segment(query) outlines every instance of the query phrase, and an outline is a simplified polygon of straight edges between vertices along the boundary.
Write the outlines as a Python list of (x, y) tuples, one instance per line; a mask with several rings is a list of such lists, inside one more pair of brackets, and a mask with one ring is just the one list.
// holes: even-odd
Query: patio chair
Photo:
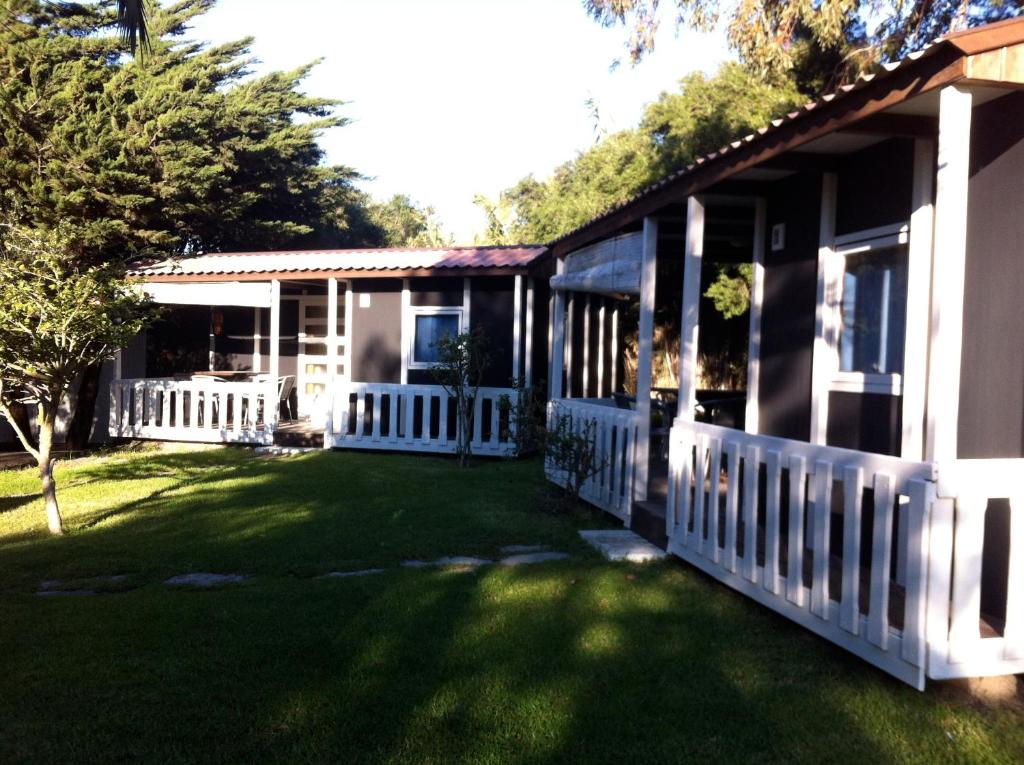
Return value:
[[(192, 374), (190, 378), (192, 382), (201, 383), (205, 385), (222, 384), (223, 380), (214, 376), (199, 374)], [(201, 427), (205, 427), (206, 423), (204, 422), (205, 414), (205, 396), (203, 390), (197, 391), (198, 403), (198, 413)], [(219, 422), (220, 418), (219, 406), (220, 398), (218, 395), (213, 398), (213, 419)]]
[[(291, 394), (294, 388), (295, 379), (295, 375), (286, 375), (278, 378), (277, 389), (277, 399), (278, 413), (282, 404), (283, 404), (288, 415), (288, 420), (291, 421), (295, 419), (290, 402)], [(268, 383), (271, 379), (269, 375), (262, 374), (254, 376), (253, 381), (257, 383)], [(264, 396), (259, 396), (258, 400), (260, 405), (258, 417), (265, 417), (262, 404)]]

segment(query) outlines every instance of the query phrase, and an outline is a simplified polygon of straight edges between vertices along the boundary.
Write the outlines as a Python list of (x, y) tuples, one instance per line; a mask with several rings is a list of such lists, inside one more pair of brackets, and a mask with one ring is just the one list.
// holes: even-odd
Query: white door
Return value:
[[(297, 390), (299, 414), (317, 421), (326, 415), (328, 400), (327, 394), (330, 380), (328, 364), (328, 353), (327, 296), (302, 296), (299, 300), (298, 355), (296, 386)], [(337, 377), (339, 381), (346, 380), (348, 371), (345, 367), (344, 361), (347, 342), (347, 328), (345, 324), (345, 293), (339, 290), (337, 325)]]

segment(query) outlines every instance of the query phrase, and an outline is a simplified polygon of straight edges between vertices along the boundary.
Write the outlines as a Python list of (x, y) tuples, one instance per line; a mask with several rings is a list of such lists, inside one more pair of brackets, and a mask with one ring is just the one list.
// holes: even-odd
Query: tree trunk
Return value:
[(67, 439), (69, 449), (78, 451), (87, 449), (92, 430), (99, 385), (102, 364), (93, 364), (86, 369), (81, 378), (77, 395), (74, 402), (74, 412), (68, 430)]
[(64, 529), (56, 494), (56, 483), (53, 476), (53, 460), (51, 455), (52, 449), (54, 422), (56, 414), (56, 409), (50, 410), (40, 406), (39, 411), (39, 452), (38, 463), (49, 531), (53, 534), (64, 534)]

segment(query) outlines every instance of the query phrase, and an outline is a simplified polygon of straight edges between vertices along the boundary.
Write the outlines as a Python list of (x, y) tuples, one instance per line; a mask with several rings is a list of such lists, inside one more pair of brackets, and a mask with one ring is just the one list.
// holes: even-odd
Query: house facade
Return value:
[[(1024, 273), (1024, 112), (1024, 20), (953, 34), (706, 157), (550, 245), (555, 262), (549, 411), (592, 437), (601, 469), (587, 482), (584, 497), (649, 535), (660, 535), (672, 552), (733, 588), (919, 688), (926, 680), (1024, 672), (1024, 316), (1018, 308)], [(708, 388), (724, 335), (704, 293), (716, 268), (743, 263), (752, 268), (749, 321), (745, 329), (743, 385), (727, 392)], [(638, 355), (632, 390), (624, 389), (619, 322), (635, 313)], [(678, 349), (678, 389), (654, 386), (651, 375), (673, 332)]]

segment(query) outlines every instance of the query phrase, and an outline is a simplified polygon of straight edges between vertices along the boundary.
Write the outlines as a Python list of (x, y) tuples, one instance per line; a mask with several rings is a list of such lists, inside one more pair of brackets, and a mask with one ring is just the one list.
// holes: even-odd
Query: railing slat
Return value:
[(817, 461), (815, 465), (814, 484), (812, 543), (813, 560), (812, 565), (811, 612), (822, 618), (828, 618), (830, 593), (829, 588), (829, 551), (832, 486), (832, 462)]
[(704, 553), (704, 522), (705, 500), (705, 483), (707, 471), (707, 444), (705, 436), (701, 435), (695, 439), (695, 461), (694, 484), (693, 513), (693, 535), (691, 541), (692, 548), (699, 553)]
[(870, 599), (867, 634), (868, 640), (884, 650), (888, 648), (889, 624), (888, 608), (890, 593), (890, 574), (892, 559), (892, 526), (895, 498), (892, 477), (884, 473), (876, 473), (874, 481), (874, 508), (870, 589)]
[(372, 416), (372, 433), (371, 437), (374, 442), (379, 442), (381, 438), (381, 424), (382, 396), (379, 391), (372, 392), (373, 399)]
[(684, 443), (684, 447), (681, 455), (682, 459), (680, 484), (679, 507), (680, 514), (679, 523), (679, 537), (684, 546), (689, 546), (691, 541), (691, 513), (694, 501), (693, 496), (693, 475), (694, 469), (693, 465), (694, 455), (697, 448), (696, 439), (688, 438)]
[(421, 413), (421, 443), (426, 444), (430, 442), (430, 419), (432, 403), (432, 398), (429, 389), (421, 389), (422, 412)]
[(1024, 659), (1024, 494), (1017, 494), (1009, 498), (1010, 506), (1010, 542), (1006, 615), (1004, 631), (1005, 646), (1003, 659), (1010, 660)]
[(957, 500), (954, 526), (955, 534), (953, 550), (953, 581), (949, 638), (951, 662), (963, 661), (970, 654), (974, 642), (980, 638), (981, 574), (985, 516), (989, 498), (982, 494), (965, 494)]
[(721, 456), (722, 444), (720, 439), (714, 438), (709, 440), (710, 459), (709, 472), (708, 519), (707, 534), (707, 546), (704, 555), (709, 555), (716, 564), (720, 558), (719, 535), (719, 514), (720, 494), (719, 481), (721, 469)]
[(757, 548), (758, 490), (760, 466), (759, 456), (760, 452), (759, 447), (749, 444), (745, 450), (744, 467), (743, 505), (744, 539), (743, 571), (745, 578), (752, 582), (757, 579)]
[(905, 591), (904, 624), (902, 634), (901, 655), (904, 660), (920, 667), (925, 667), (926, 636), (927, 570), (927, 558), (929, 547), (929, 511), (935, 496), (935, 484), (912, 479), (909, 489), (909, 502), (904, 518), (907, 524), (907, 565)]
[(727, 479), (725, 525), (724, 565), (731, 572), (735, 573), (737, 569), (737, 527), (740, 503), (739, 499), (740, 447), (738, 442), (730, 441), (726, 450), (727, 460)]
[(855, 635), (860, 632), (860, 562), (863, 483), (863, 469), (853, 466), (847, 466), (843, 472), (844, 503), (843, 516), (842, 590), (840, 612), (840, 624), (843, 629)]
[(765, 588), (776, 594), (780, 593), (779, 570), (779, 535), (781, 484), (781, 454), (774, 450), (768, 450), (765, 455), (766, 473), (766, 513), (765, 546), (763, 575)]
[(802, 455), (792, 455), (789, 461), (789, 520), (787, 578), (787, 599), (801, 608), (804, 604), (803, 561), (805, 545), (804, 534), (804, 518), (806, 502), (806, 460)]

